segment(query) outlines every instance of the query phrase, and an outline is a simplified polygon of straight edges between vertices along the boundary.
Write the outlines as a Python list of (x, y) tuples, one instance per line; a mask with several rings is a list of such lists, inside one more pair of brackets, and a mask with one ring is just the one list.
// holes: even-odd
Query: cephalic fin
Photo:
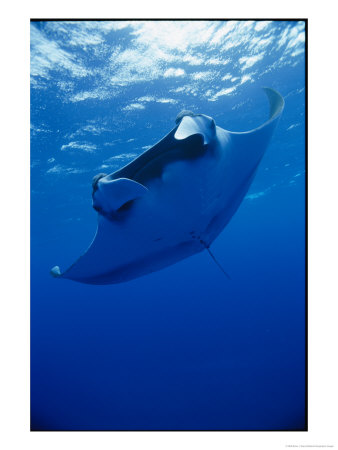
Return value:
[(179, 140), (183, 140), (188, 138), (196, 134), (201, 134), (203, 137), (204, 145), (209, 144), (216, 136), (216, 128), (215, 121), (211, 117), (204, 115), (195, 115), (193, 116), (189, 115), (185, 115), (182, 119), (174, 135), (175, 139)]
[(106, 213), (110, 213), (116, 211), (126, 203), (137, 198), (142, 196), (148, 192), (147, 188), (141, 184), (133, 180), (126, 178), (111, 179), (111, 176), (106, 176), (99, 179), (97, 183), (96, 188), (93, 193), (93, 207), (98, 210), (101, 210)]

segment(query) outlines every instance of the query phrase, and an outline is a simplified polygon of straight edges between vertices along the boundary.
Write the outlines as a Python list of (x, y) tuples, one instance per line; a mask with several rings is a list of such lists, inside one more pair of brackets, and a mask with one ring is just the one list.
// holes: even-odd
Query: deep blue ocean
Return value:
[[(306, 426), (305, 319), (305, 23), (295, 21), (234, 21), (58, 22), (31, 22), (31, 430), (304, 430)], [(285, 109), (248, 194), (229, 224), (210, 247), (232, 280), (227, 279), (205, 251), (160, 271), (125, 283), (103, 286), (88, 285), (51, 277), (50, 270), (55, 264), (66, 270), (86, 249), (96, 232), (97, 214), (91, 206), (91, 178), (99, 172), (114, 172), (156, 143), (174, 127), (177, 114), (184, 109), (211, 116), (219, 126), (232, 131), (249, 131), (267, 120), (269, 108), (263, 90), (264, 85), (278, 90), (285, 98)]]

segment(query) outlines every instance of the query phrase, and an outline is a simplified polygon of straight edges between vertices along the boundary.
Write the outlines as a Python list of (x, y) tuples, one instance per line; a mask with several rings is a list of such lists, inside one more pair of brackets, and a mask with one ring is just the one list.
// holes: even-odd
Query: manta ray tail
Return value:
[(227, 279), (231, 280), (231, 278), (223, 268), (219, 262), (217, 260), (211, 251), (209, 247), (205, 247), (211, 257), (216, 264), (227, 278)]

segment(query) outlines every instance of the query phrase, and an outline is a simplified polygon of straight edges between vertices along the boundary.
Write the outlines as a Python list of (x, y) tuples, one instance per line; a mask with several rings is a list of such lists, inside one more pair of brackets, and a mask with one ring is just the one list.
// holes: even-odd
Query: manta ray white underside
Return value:
[(248, 190), (284, 107), (284, 100), (278, 92), (264, 87), (270, 103), (270, 116), (267, 122), (253, 130), (241, 133), (227, 131), (217, 126), (211, 117), (184, 111), (176, 119), (177, 126), (155, 145), (123, 168), (109, 175), (100, 174), (93, 179), (93, 206), (98, 212), (98, 225), (95, 237), (88, 249), (76, 262), (62, 273), (57, 265), (51, 271), (53, 276), (91, 284), (109, 284), (123, 282), (156, 271), (206, 249), (225, 227), (239, 206)]

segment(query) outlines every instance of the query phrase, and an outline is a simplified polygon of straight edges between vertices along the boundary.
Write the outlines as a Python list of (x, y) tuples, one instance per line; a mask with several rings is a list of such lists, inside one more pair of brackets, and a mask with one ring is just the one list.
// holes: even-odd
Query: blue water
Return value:
[[(305, 398), (305, 63), (304, 22), (241, 22), (124, 22), (115, 22), (35, 22), (31, 24), (31, 415), (32, 430), (302, 430), (306, 428)], [(250, 190), (231, 222), (212, 245), (212, 251), (232, 279), (228, 281), (205, 251), (166, 269), (122, 284), (106, 286), (93, 286), (52, 278), (48, 272), (56, 263), (64, 270), (88, 247), (96, 230), (97, 213), (91, 208), (91, 179), (97, 173), (117, 170), (160, 139), (173, 128), (176, 115), (184, 108), (209, 115), (222, 127), (234, 131), (249, 130), (263, 123), (268, 115), (268, 105), (262, 89), (264, 85), (278, 90), (285, 97), (285, 110)]]

